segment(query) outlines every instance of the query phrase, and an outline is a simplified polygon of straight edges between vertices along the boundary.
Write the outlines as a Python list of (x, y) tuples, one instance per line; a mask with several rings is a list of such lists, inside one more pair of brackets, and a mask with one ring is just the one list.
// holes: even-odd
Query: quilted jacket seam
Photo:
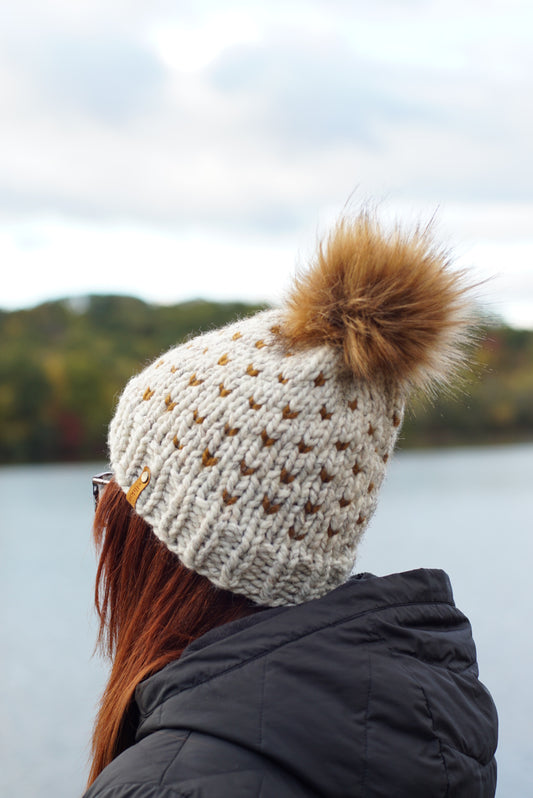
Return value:
[(165, 777), (169, 770), (183, 750), (183, 749), (190, 737), (191, 733), (190, 730), (186, 736), (165, 768), (162, 773), (159, 780), (158, 786), (163, 786)]
[(446, 790), (444, 798), (449, 798), (450, 790), (450, 782), (447, 764), (445, 755), (444, 754), (442, 738), (437, 733), (435, 723), (428, 696), (424, 688), (420, 684), (418, 686), (423, 695), (428, 713), (431, 721), (433, 735), (438, 742), (439, 746), (439, 751), (445, 773), (446, 783)]

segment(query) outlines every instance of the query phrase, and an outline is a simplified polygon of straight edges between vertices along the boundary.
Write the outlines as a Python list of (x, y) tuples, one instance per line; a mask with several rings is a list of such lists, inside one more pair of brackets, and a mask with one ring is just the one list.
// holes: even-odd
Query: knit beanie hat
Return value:
[(354, 220), (342, 219), (319, 247), (311, 268), (298, 276), (283, 308), (260, 313), (176, 346), (130, 381), (121, 396), (109, 433), (110, 461), (117, 481), (137, 513), (152, 527), (154, 533), (187, 567), (207, 577), (214, 585), (246, 596), (260, 605), (293, 605), (321, 596), (345, 581), (354, 567), (357, 545), (375, 509), (378, 492), (402, 422), (406, 400), (413, 389), (429, 390), (448, 379), (459, 363), (470, 318), (464, 274), (451, 270), (446, 255), (434, 245), (427, 228), (407, 235), (398, 229), (385, 233), (369, 215), (362, 214)]

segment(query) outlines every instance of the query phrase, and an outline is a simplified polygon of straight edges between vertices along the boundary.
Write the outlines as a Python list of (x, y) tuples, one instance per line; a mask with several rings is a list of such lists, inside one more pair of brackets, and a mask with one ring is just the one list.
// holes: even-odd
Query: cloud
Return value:
[(10, 298), (4, 285), (5, 303), (13, 306), (65, 291), (131, 288), (145, 297), (165, 298), (146, 282), (146, 261), (158, 285), (170, 274), (173, 299), (212, 291), (213, 296), (235, 295), (270, 298), (271, 285), (280, 285), (299, 243), (307, 245), (353, 194), (352, 206), (373, 198), (411, 217), (430, 216), (439, 207), (450, 237), (464, 243), (462, 254), (484, 272), (499, 272), (497, 294), (517, 317), (525, 318), (531, 305), (531, 222), (533, 166), (530, 132), (533, 121), (533, 54), (529, 42), (533, 13), (530, 0), (471, 0), (376, 0), (371, 4), (358, 0), (228, 0), (155, 0), (151, 2), (88, 0), (18, 0), (0, 7), (0, 256), (11, 267)]
[(125, 122), (138, 115), (150, 113), (157, 104), (157, 94), (164, 84), (165, 72), (157, 58), (139, 43), (115, 36), (101, 34), (97, 36), (50, 36), (35, 42), (30, 57), (24, 60), (23, 67), (37, 97), (54, 108), (67, 108), (73, 113), (80, 112), (103, 122)]
[[(351, 194), (423, 201), (528, 202), (533, 184), (530, 132), (532, 120), (533, 70), (523, 31), (532, 16), (524, 3), (493, 4), (479, 16), (481, 6), (442, 2), (363, 5), (355, 2), (229, 3), (222, 13), (215, 2), (138, 4), (120, 0), (111, 7), (100, 2), (70, 4), (57, 0), (43, 4), (20, 0), (7, 24), (0, 26), (0, 120), (4, 141), (0, 156), (0, 206), (4, 214), (58, 213), (71, 218), (158, 225), (176, 230), (192, 227), (279, 232), (297, 228), (332, 205), (340, 205)], [(170, 62), (174, 42), (203, 42), (203, 51), (187, 72)]]
[(369, 69), (368, 64), (341, 41), (333, 37), (302, 37), (298, 40), (293, 34), (286, 34), (279, 39), (256, 46), (240, 46), (225, 52), (207, 72), (212, 86), (222, 93), (240, 97), (252, 107), (257, 96), (262, 106), (261, 125), (267, 125), (271, 135), (286, 149), (304, 149), (310, 152), (340, 144), (370, 148), (377, 146), (381, 126), (402, 120), (426, 118), (431, 112), (395, 83), (387, 83), (385, 76)]

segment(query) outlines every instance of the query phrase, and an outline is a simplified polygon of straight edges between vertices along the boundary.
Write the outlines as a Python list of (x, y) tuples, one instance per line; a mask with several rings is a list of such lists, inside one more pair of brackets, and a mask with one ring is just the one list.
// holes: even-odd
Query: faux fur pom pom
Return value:
[(319, 247), (315, 261), (309, 270), (297, 277), (288, 299), (282, 333), (290, 347), (329, 345), (342, 349), (346, 365), (356, 377), (366, 380), (385, 378), (408, 390), (419, 389), (430, 391), (435, 384), (447, 382), (464, 359), (464, 343), (468, 339), (473, 317), (469, 286), (463, 272), (451, 270), (448, 256), (434, 244), (429, 228), (417, 229), (409, 236), (398, 228), (386, 234), (369, 214), (363, 213), (354, 220), (343, 218)]

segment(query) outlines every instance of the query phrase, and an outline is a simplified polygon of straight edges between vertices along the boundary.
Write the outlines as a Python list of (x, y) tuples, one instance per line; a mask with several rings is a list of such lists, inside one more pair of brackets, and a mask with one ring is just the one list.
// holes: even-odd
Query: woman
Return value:
[(497, 718), (491, 697), (478, 680), (475, 649), (467, 619), (455, 608), (448, 578), (442, 571), (421, 570), (379, 578), (365, 573), (351, 578), (359, 541), (375, 509), (377, 495), (401, 425), (406, 400), (412, 391), (430, 390), (455, 374), (471, 318), (468, 287), (425, 231), (385, 233), (365, 214), (353, 221), (341, 220), (320, 249), (310, 269), (298, 278), (284, 308), (257, 315), (177, 346), (130, 381), (120, 400), (108, 434), (113, 478), (98, 502), (94, 532), (101, 551), (97, 582), (100, 640), (114, 661), (93, 736), (93, 759), (88, 798), (113, 798), (366, 796), (487, 798), (495, 793)]

